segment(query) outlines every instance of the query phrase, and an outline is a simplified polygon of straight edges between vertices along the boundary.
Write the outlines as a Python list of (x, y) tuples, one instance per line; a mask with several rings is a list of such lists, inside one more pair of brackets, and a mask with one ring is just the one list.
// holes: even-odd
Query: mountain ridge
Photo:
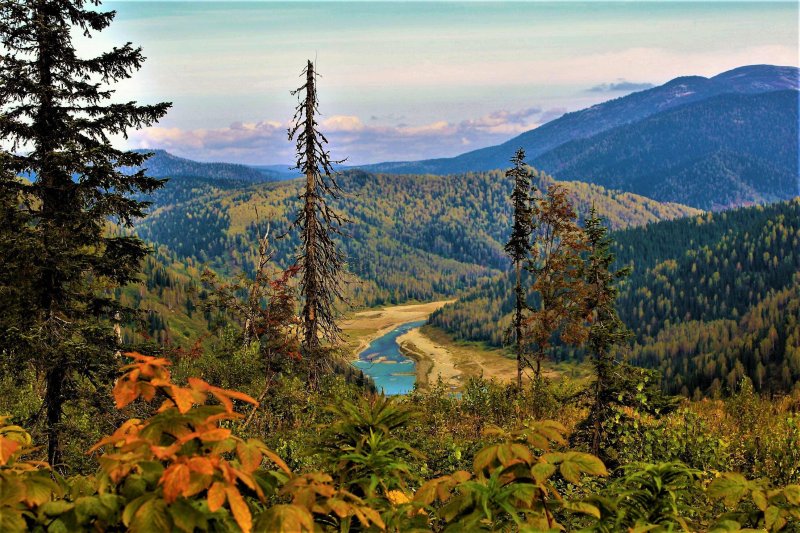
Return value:
[(448, 174), (457, 172), (489, 170), (506, 166), (509, 154), (520, 146), (526, 149), (527, 156), (532, 159), (566, 142), (587, 137), (677, 106), (729, 92), (751, 94), (787, 89), (798, 89), (798, 68), (789, 66), (759, 65), (750, 65), (729, 70), (709, 78), (698, 76), (681, 76), (656, 87), (636, 92), (577, 111), (571, 112), (500, 144), (475, 150), (450, 158), (441, 158), (407, 162), (387, 162), (361, 166), (365, 171), (418, 174)]

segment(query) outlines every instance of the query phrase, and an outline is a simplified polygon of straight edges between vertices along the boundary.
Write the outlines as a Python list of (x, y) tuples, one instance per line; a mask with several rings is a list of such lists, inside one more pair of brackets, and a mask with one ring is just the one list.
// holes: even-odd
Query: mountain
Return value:
[[(374, 172), (444, 174), (506, 168), (510, 155), (519, 147), (525, 148), (529, 162), (561, 179), (593, 181), (595, 167), (605, 165), (604, 171), (610, 175), (618, 170), (613, 163), (625, 163), (623, 179), (617, 180), (616, 187), (632, 191), (642, 191), (640, 182), (661, 180), (665, 190), (679, 183), (692, 188), (698, 180), (715, 185), (719, 195), (710, 197), (705, 195), (693, 205), (700, 207), (718, 207), (768, 200), (769, 183), (760, 183), (753, 192), (747, 187), (761, 180), (775, 180), (785, 183), (791, 176), (797, 184), (797, 110), (798, 68), (755, 64), (742, 67), (708, 78), (697, 76), (680, 77), (660, 86), (635, 93), (568, 114), (522, 134), (502, 144), (469, 152), (456, 157), (412, 162), (389, 162), (361, 167)], [(638, 147), (640, 158), (633, 161), (624, 160), (630, 145), (610, 144), (612, 140), (625, 137), (629, 143), (640, 144), (636, 138), (639, 128), (633, 125), (644, 121), (644, 128), (660, 123), (664, 128), (676, 126), (678, 130), (671, 132), (664, 129), (658, 133), (670, 133), (673, 139), (690, 134), (680, 139), (685, 143), (691, 141), (699, 144), (693, 151), (694, 159), (684, 158), (679, 169), (661, 153), (648, 154)], [(738, 138), (729, 140), (729, 145), (749, 144), (755, 150), (769, 142), (781, 145), (785, 156), (779, 164), (751, 158), (758, 153), (733, 154), (723, 146), (714, 146), (715, 138), (731, 127)], [(730, 104), (744, 102), (737, 115), (715, 115), (712, 110), (726, 100)], [(571, 174), (569, 168), (560, 168), (568, 153), (580, 159), (579, 174)], [(716, 99), (706, 114), (697, 105), (683, 115), (677, 109)], [(761, 95), (783, 91), (784, 97), (736, 100), (734, 96)], [(685, 120), (725, 120), (702, 124), (676, 123), (681, 118)], [(767, 103), (782, 107), (767, 109), (768, 118), (758, 115)], [(794, 165), (788, 167), (783, 161), (793, 157)], [(732, 182), (735, 190), (730, 195), (725, 191)], [(743, 120), (753, 128), (742, 128), (739, 120)], [(667, 116), (663, 123), (654, 117)], [(701, 153), (700, 146), (711, 150)], [(642, 171), (638, 173), (636, 165), (642, 165)], [(791, 196), (775, 195), (783, 200)], [(692, 200), (687, 194), (681, 201)]]
[(300, 172), (296, 170), (291, 170), (288, 165), (257, 165), (251, 167), (262, 172), (271, 177), (271, 181), (292, 179), (301, 176)]
[(678, 202), (704, 209), (716, 209), (756, 202), (761, 203), (792, 198), (798, 194), (798, 91), (787, 90), (756, 94), (724, 94), (659, 113), (639, 121), (614, 128), (588, 138), (569, 142), (535, 158), (536, 164), (556, 176), (564, 176), (637, 193), (659, 200)]
[(409, 162), (389, 162), (363, 166), (364, 170), (379, 172), (444, 174), (471, 171), (490, 170), (507, 166), (510, 155), (519, 147), (525, 148), (528, 157), (532, 159), (566, 142), (589, 137), (612, 128), (637, 121), (672, 108), (728, 93), (753, 94), (790, 89), (798, 89), (798, 71), (797, 67), (763, 65), (751, 65), (737, 68), (710, 78), (698, 76), (688, 76), (676, 78), (660, 86), (637, 92), (578, 111), (566, 114), (561, 117), (520, 135), (500, 145), (475, 150), (455, 157)]
[[(800, 376), (800, 323), (797, 319), (800, 277), (800, 198), (791, 201), (707, 214), (617, 231), (613, 234), (618, 266), (629, 265), (634, 269), (621, 288), (617, 304), (621, 319), (634, 331), (636, 342), (629, 356), (635, 364), (662, 369), (665, 389), (689, 395), (711, 393), (723, 386), (731, 389), (745, 376), (752, 378), (757, 388), (766, 391), (787, 391)], [(462, 340), (482, 341), (499, 346), (513, 307), (513, 282), (507, 273), (486, 281), (473, 291), (432, 315), (430, 322)]]
[(153, 154), (144, 165), (149, 176), (159, 178), (174, 178), (188, 176), (218, 180), (231, 180), (239, 182), (254, 182), (277, 181), (285, 178), (282, 174), (269, 168), (258, 169), (244, 165), (228, 163), (203, 163), (175, 156), (163, 150), (137, 150), (137, 152)]
[[(368, 174), (362, 171), (346, 171), (339, 180), (346, 194), (335, 206), (354, 222), (347, 228), (350, 236), (340, 241), (349, 259), (349, 269), (361, 282), (351, 286), (355, 303), (370, 305), (447, 297), (473, 287), (482, 280), (499, 274), (508, 264), (502, 248), (508, 233), (510, 210), (508, 199), (512, 183), (499, 171), (446, 176), (405, 176)], [(298, 204), (301, 180), (256, 184), (245, 187), (226, 188), (210, 182), (194, 182), (189, 190), (181, 180), (171, 180), (159, 195), (151, 215), (137, 226), (137, 232), (145, 239), (174, 251), (179, 258), (209, 264), (224, 273), (252, 272), (255, 243), (268, 224), (276, 237), (288, 231)], [(678, 204), (661, 203), (633, 194), (607, 190), (599, 186), (576, 182), (566, 184), (579, 211), (586, 213), (593, 202), (610, 219), (613, 227), (621, 228), (697, 214), (697, 210)], [(278, 263), (285, 266), (292, 262), (296, 241), (276, 238), (273, 242)], [(537, 171), (535, 182), (541, 190), (554, 181), (551, 177)]]

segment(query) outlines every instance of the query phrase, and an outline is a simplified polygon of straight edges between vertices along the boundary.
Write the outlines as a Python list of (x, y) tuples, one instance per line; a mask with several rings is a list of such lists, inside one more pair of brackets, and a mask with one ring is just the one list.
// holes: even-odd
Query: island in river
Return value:
[(453, 341), (445, 332), (424, 324), (430, 314), (448, 302), (440, 301), (421, 304), (413, 304), (372, 309), (356, 313), (342, 324), (343, 329), (355, 359), (353, 364), (375, 380), (377, 386), (387, 394), (403, 394), (413, 389), (414, 383), (424, 389), (441, 379), (452, 391), (459, 391), (470, 376), (480, 376), (505, 382), (513, 381), (516, 376), (516, 363), (504, 350), (487, 348), (473, 343), (460, 343)]

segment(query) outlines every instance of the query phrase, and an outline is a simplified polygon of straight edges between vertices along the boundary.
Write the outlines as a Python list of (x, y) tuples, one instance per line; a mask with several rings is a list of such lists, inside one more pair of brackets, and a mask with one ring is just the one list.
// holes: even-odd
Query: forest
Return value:
[[(632, 267), (630, 276), (621, 283), (617, 304), (621, 318), (634, 332), (636, 341), (625, 357), (636, 365), (661, 369), (664, 389), (687, 396), (713, 395), (722, 388), (732, 391), (745, 376), (754, 381), (759, 391), (791, 391), (798, 378), (795, 357), (798, 334), (797, 305), (797, 273), (800, 269), (800, 225), (800, 203), (796, 200), (686, 218), (613, 232), (616, 265)], [(463, 339), (500, 345), (513, 308), (512, 278), (501, 274), (434, 314), (429, 322)], [(559, 357), (581, 356), (564, 347)]]
[[(394, 176), (353, 170), (342, 173), (320, 126), (317, 66), (309, 60), (302, 69), (289, 138), (295, 148), (298, 179), (265, 184), (257, 174), (230, 180), (236, 166), (214, 166), (213, 175), (150, 176), (147, 171), (148, 153), (117, 148), (110, 137), (155, 124), (167, 114), (172, 103), (113, 103), (112, 86), (135, 75), (146, 58), (131, 42), (88, 60), (75, 54), (74, 33), (96, 34), (113, 23), (115, 14), (78, 0), (0, 3), (0, 202), (0, 531), (462, 532), (467, 531), (557, 532), (800, 531), (800, 463), (799, 200), (711, 213), (583, 183), (558, 181), (529, 166), (520, 147), (501, 170), (442, 176)], [(442, 381), (404, 395), (386, 396), (351, 363), (341, 327), (348, 305), (364, 308), (441, 297), (457, 299), (433, 316), (430, 323), (463, 338), (504, 345), (518, 372), (510, 383), (473, 376), (456, 395)], [(566, 357), (586, 372), (552, 377), (543, 366)], [(200, 168), (181, 159), (175, 168)]]

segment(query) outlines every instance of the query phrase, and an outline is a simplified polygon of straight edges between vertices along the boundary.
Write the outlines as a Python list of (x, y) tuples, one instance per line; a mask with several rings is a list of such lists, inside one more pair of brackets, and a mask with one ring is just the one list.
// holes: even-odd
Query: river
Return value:
[(404, 356), (400, 350), (397, 340), (400, 336), (413, 329), (418, 328), (425, 324), (427, 320), (419, 320), (403, 324), (371, 342), (358, 356), (358, 360), (352, 363), (355, 367), (360, 369), (374, 380), (377, 389), (387, 395), (396, 395), (409, 393), (414, 387), (416, 379), (416, 366), (414, 361)]

